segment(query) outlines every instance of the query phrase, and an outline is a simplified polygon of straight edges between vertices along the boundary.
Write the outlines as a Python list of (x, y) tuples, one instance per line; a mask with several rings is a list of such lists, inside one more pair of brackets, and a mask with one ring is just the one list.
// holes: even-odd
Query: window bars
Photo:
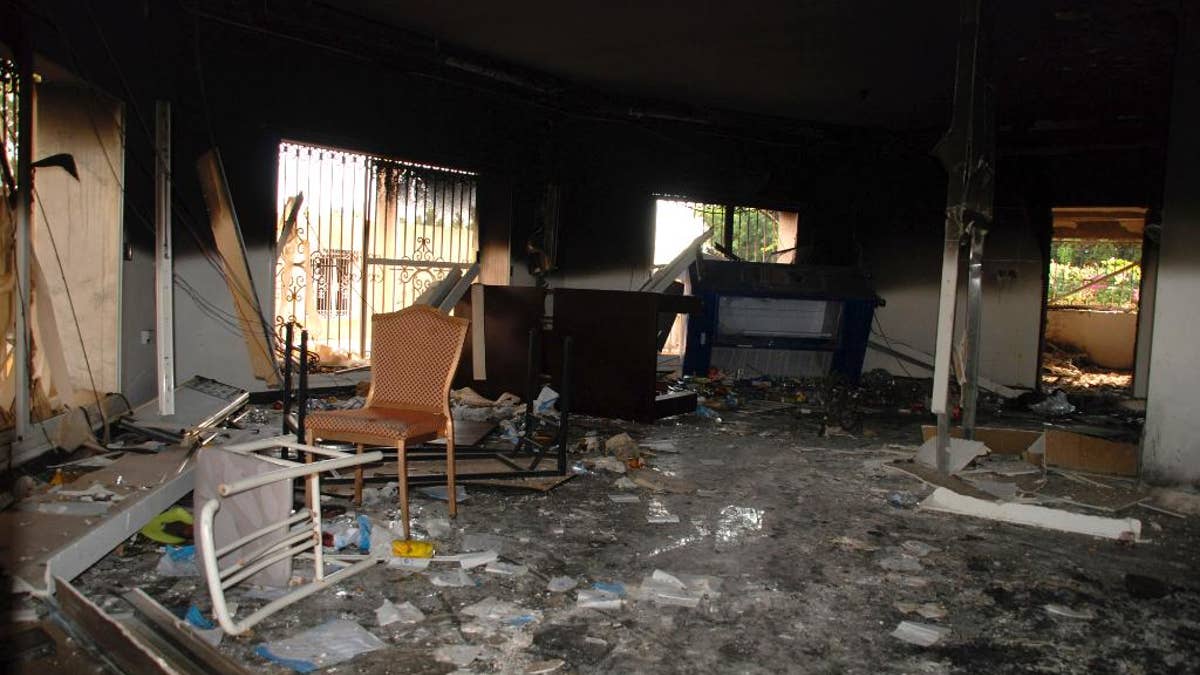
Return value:
[(278, 195), (281, 231), (287, 200), (303, 192), (304, 199), (294, 227), (281, 245), (276, 272), (276, 326), (280, 329), (294, 319), (308, 330), (316, 348), (328, 352), (323, 356), (369, 357), (371, 314), (395, 311), (411, 305), (423, 290), (443, 279), (452, 268), (467, 269), (477, 259), (476, 174), (462, 171), (313, 146), (285, 143), (280, 145)]

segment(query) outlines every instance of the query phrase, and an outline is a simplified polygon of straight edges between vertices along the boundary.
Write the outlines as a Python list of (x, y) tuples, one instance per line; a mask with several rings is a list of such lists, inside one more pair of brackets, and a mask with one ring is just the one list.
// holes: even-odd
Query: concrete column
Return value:
[(1148, 386), (1147, 417), (1143, 438), (1142, 475), (1151, 482), (1200, 483), (1200, 348), (1197, 343), (1200, 327), (1197, 299), (1200, 295), (1200, 191), (1196, 187), (1200, 179), (1200, 60), (1200, 11), (1184, 2), (1181, 16), (1168, 146), (1161, 239)]

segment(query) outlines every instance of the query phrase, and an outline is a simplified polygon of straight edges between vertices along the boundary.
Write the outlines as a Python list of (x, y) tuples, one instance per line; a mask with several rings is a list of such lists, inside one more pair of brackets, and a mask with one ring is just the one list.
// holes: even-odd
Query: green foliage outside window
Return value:
[[(1048, 304), (1055, 307), (1074, 307), (1095, 309), (1135, 311), (1138, 305), (1141, 276), (1141, 244), (1134, 242), (1066, 240), (1057, 240), (1051, 243), (1051, 257), (1049, 273)], [(1117, 274), (1100, 279), (1113, 272)], [(1089, 284), (1092, 279), (1099, 279)]]
[[(772, 262), (779, 247), (779, 211), (758, 208), (734, 206), (733, 225), (732, 252), (743, 260), (754, 262)], [(702, 204), (696, 204), (692, 207), (695, 214), (703, 219), (707, 227), (712, 227), (714, 231), (712, 242), (723, 243), (725, 239), (725, 206)]]

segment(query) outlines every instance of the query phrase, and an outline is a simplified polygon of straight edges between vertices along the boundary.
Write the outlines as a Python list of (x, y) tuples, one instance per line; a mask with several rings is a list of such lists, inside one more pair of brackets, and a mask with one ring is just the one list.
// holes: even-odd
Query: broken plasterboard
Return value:
[(1141, 524), (1139, 520), (1131, 518), (1109, 518), (1086, 515), (1039, 506), (1009, 502), (998, 503), (957, 494), (949, 489), (939, 487), (919, 504), (922, 509), (945, 512), (1066, 532), (1076, 533), (1117, 540), (1136, 541), (1140, 538)]
[(108, 466), (87, 474), (65, 488), (70, 490), (87, 488), (97, 483), (124, 498), (112, 504), (104, 514), (91, 517), (26, 512), (10, 509), (0, 513), (0, 530), (12, 534), (0, 543), (0, 566), (18, 580), (17, 585), (37, 593), (53, 592), (52, 577), (72, 580), (193, 489), (194, 465), (190, 463), (179, 471), (180, 462), (188, 455), (183, 449), (172, 449), (153, 455), (128, 453)]
[[(948, 472), (953, 475), (963, 470), (976, 457), (988, 454), (990, 449), (981, 441), (971, 441), (958, 438), (951, 438), (947, 449), (950, 457), (948, 467)], [(937, 469), (937, 437), (926, 440), (918, 450), (916, 456), (916, 461), (930, 468)]]
[(1027, 459), (1033, 463), (1093, 473), (1123, 476), (1136, 476), (1138, 469), (1138, 449), (1136, 444), (1109, 440), (1059, 429), (1051, 429), (1044, 432), (1027, 450)]

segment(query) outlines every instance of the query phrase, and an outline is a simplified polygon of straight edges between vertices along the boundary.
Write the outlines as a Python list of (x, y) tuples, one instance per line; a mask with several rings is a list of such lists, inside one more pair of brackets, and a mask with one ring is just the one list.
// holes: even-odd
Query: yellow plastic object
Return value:
[(187, 539), (166, 533), (164, 528), (168, 523), (177, 522), (182, 522), (189, 525), (193, 524), (193, 516), (188, 510), (180, 506), (176, 506), (158, 515), (140, 530), (141, 534), (154, 541), (165, 544), (177, 545), (186, 543)]
[(50, 481), (50, 485), (55, 486), (62, 486), (65, 482), (64, 476), (61, 468), (56, 470)]
[(434, 550), (434, 545), (430, 542), (411, 540), (394, 540), (392, 543), (392, 552), (394, 557), (417, 558), (429, 558), (433, 556)]

